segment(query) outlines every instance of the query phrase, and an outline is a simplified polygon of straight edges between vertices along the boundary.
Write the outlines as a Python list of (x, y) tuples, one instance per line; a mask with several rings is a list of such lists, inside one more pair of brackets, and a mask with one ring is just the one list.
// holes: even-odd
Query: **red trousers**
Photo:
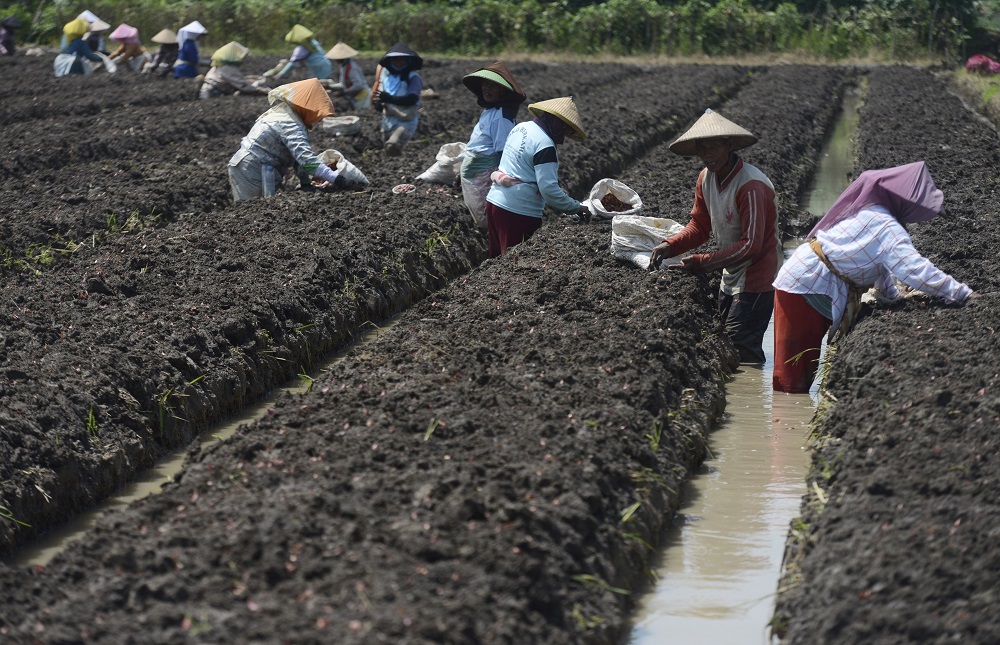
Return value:
[(772, 383), (774, 390), (792, 393), (807, 393), (815, 377), (818, 367), (823, 337), (832, 322), (811, 307), (802, 295), (789, 293), (776, 289), (774, 300), (774, 365)]
[(489, 257), (494, 258), (505, 254), (509, 248), (517, 245), (529, 238), (542, 224), (542, 219), (514, 213), (488, 202), (486, 206), (486, 215), (489, 240)]

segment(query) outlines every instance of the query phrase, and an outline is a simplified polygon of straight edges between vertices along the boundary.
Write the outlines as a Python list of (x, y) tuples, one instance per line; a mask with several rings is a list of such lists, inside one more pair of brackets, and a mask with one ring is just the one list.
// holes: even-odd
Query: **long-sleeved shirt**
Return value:
[(95, 53), (87, 43), (81, 38), (76, 38), (72, 40), (60, 50), (62, 54), (70, 54), (85, 58), (94, 62), (102, 62), (103, 59)]
[(316, 43), (317, 48), (313, 49), (301, 44), (296, 46), (288, 62), (275, 76), (282, 77), (293, 69), (297, 65), (301, 65), (308, 70), (308, 76), (323, 79), (329, 78), (332, 69), (332, 65), (329, 59), (327, 59)]
[[(928, 295), (940, 297), (949, 302), (964, 302), (972, 293), (972, 289), (940, 270), (916, 251), (906, 230), (883, 206), (872, 206), (818, 233), (817, 238), (827, 258), (840, 274), (860, 286), (873, 286), (888, 298), (893, 299), (899, 295), (894, 283), (895, 279)], [(785, 292), (803, 295), (824, 295), (830, 298), (832, 307), (832, 329), (838, 329), (847, 301), (849, 288), (846, 282), (833, 274), (808, 244), (802, 244), (792, 255), (779, 272), (772, 286)]]
[(153, 72), (165, 75), (171, 71), (173, 66), (177, 59), (179, 52), (179, 46), (176, 44), (161, 44), (152, 60), (148, 65), (148, 69)]
[(229, 166), (237, 165), (249, 156), (261, 164), (274, 167), (281, 173), (296, 164), (300, 170), (323, 180), (333, 182), (338, 175), (325, 164), (321, 162), (313, 150), (305, 125), (292, 109), (286, 105), (279, 105), (272, 108), (259, 117), (250, 131), (242, 140), (240, 148), (229, 161)]
[(527, 121), (514, 126), (507, 138), (498, 170), (521, 182), (510, 186), (493, 183), (487, 196), (487, 201), (508, 211), (531, 217), (541, 218), (546, 204), (561, 212), (578, 212), (582, 207), (580, 202), (570, 197), (558, 184), (558, 160), (555, 144), (543, 128), (533, 121)]
[(116, 62), (116, 63), (123, 64), (135, 57), (141, 56), (145, 54), (145, 50), (140, 43), (122, 43), (117, 50), (110, 55), (110, 58)]
[(503, 107), (496, 107), (484, 109), (471, 135), (466, 147), (466, 152), (483, 156), (491, 156), (502, 152), (508, 137), (515, 124), (514, 117), (516, 113), (516, 108), (505, 114)]
[(0, 55), (15, 55), (15, 48), (14, 35), (13, 31), (1, 26), (0, 27)]
[(353, 107), (357, 109), (369, 106), (370, 89), (360, 65), (352, 60), (348, 60), (340, 67), (339, 76), (339, 82), (342, 88), (343, 93), (351, 102)]
[(238, 91), (246, 93), (260, 93), (253, 83), (248, 80), (240, 67), (236, 65), (222, 64), (211, 68), (205, 75), (204, 84), (222, 94), (231, 95)]
[(773, 185), (761, 171), (737, 158), (736, 162), (725, 178), (720, 177), (704, 168), (696, 181), (695, 198), (690, 221), (681, 232), (667, 239), (673, 257), (704, 244), (714, 231), (719, 247), (717, 251), (692, 255), (688, 261), (703, 271), (722, 270), (721, 291), (729, 295), (745, 292), (761, 293), (773, 290), (772, 283), (782, 262), (783, 255), (777, 229), (777, 201)]
[(199, 50), (195, 39), (187, 38), (180, 46), (177, 60), (174, 66), (174, 76), (178, 78), (193, 78), (197, 76), (197, 69), (200, 59)]

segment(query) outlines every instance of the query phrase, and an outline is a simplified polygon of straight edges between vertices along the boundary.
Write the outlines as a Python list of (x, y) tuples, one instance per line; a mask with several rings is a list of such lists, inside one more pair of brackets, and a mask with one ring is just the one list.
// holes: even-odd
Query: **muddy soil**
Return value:
[[(192, 452), (190, 468), (161, 494), (110, 514), (44, 568), (0, 564), (0, 635), (17, 642), (177, 643), (292, 642), (613, 643), (625, 637), (632, 596), (649, 585), (647, 561), (677, 503), (677, 491), (704, 456), (704, 438), (723, 408), (722, 383), (734, 366), (732, 347), (716, 331), (712, 276), (645, 274), (608, 256), (609, 225), (572, 226), (554, 213), (533, 239), (502, 259), (485, 261), (485, 242), (452, 187), (421, 185), (415, 193), (394, 196), (389, 189), (429, 168), (441, 144), (465, 140), (479, 113), (460, 77), (484, 61), (429, 60), (422, 75), (437, 97), (424, 102), (420, 131), (401, 159), (382, 158), (376, 116), (364, 112), (359, 136), (336, 138), (314, 131), (314, 147), (343, 151), (371, 180), (369, 189), (336, 194), (297, 191), (232, 206), (224, 164), (266, 102), (255, 96), (195, 102), (190, 83), (128, 76), (50, 79), (51, 61), (16, 57), (2, 71), (20, 79), (3, 105), (22, 116), (3, 130), (10, 151), (0, 170), (8, 322), (0, 333), (0, 507), (0, 550), (4, 555), (104, 497), (161, 456), (300, 373), (314, 380), (309, 394), (281, 397), (266, 417), (212, 448)], [(779, 190), (785, 229), (794, 229), (798, 203), (844, 88), (860, 72), (833, 68), (518, 63), (510, 66), (533, 101), (574, 93), (590, 140), (561, 147), (561, 176), (571, 194), (582, 198), (598, 179), (616, 175), (640, 192), (650, 214), (686, 221), (698, 164), (669, 154), (664, 146), (707, 107), (718, 108), (762, 137), (745, 157), (765, 170)], [(318, 370), (321, 359), (397, 313), (395, 324), (327, 370)], [(248, 71), (263, 71), (273, 60), (248, 62)]]
[(788, 643), (990, 643), (1000, 641), (1000, 626), (995, 619), (996, 582), (1000, 569), (1000, 548), (996, 539), (1000, 516), (995, 489), (1000, 470), (997, 437), (1000, 414), (1000, 345), (997, 338), (998, 282), (994, 268), (999, 233), (998, 133), (968, 110), (925, 70), (900, 67), (872, 70), (859, 125), (858, 162), (860, 168), (886, 167), (924, 158), (945, 197), (946, 216), (910, 228), (916, 247), (937, 265), (983, 294), (981, 299), (960, 309), (919, 300), (871, 313), (840, 346), (825, 384), (832, 404), (819, 425), (810, 484), (813, 494), (804, 501), (801, 522), (794, 527), (786, 557), (786, 577), (778, 606), (778, 624)]

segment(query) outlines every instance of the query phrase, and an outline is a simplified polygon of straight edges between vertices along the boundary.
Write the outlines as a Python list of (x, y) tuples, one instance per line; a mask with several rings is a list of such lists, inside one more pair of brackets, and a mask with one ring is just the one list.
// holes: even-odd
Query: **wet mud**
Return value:
[[(51, 61), (18, 57), (2, 70), (19, 79), (4, 106), (23, 116), (3, 129), (10, 150), (0, 167), (6, 323), (0, 335), (0, 594), (0, 635), (15, 642), (192, 643), (264, 642), (615, 643), (625, 637), (634, 596), (649, 587), (649, 561), (678, 502), (678, 489), (704, 457), (706, 435), (724, 408), (723, 383), (736, 364), (732, 346), (718, 333), (712, 277), (640, 271), (609, 256), (609, 224), (579, 226), (551, 213), (537, 235), (500, 260), (486, 260), (484, 233), (474, 226), (454, 187), (427, 185), (399, 196), (389, 190), (426, 170), (441, 144), (466, 140), (479, 111), (460, 78), (484, 61), (428, 61), (422, 75), (437, 97), (425, 101), (417, 136), (401, 158), (383, 159), (376, 115), (362, 112), (362, 133), (338, 139), (316, 129), (313, 147), (338, 149), (372, 181), (367, 190), (333, 194), (295, 190), (233, 206), (224, 165), (266, 103), (260, 96), (195, 101), (190, 83), (128, 76), (50, 79)], [(842, 91), (861, 72), (842, 68), (519, 63), (510, 66), (532, 101), (573, 93), (590, 139), (560, 147), (561, 177), (570, 194), (582, 198), (601, 177), (616, 176), (640, 192), (648, 213), (686, 221), (698, 164), (669, 154), (666, 145), (707, 107), (718, 108), (762, 139), (744, 157), (768, 173), (782, 198), (781, 218), (790, 229)], [(281, 396), (265, 417), (210, 448), (192, 449), (189, 468), (160, 494), (108, 514), (44, 568), (9, 564), (18, 547), (101, 500), (160, 457), (300, 374), (313, 382), (308, 394)], [(865, 319), (856, 340), (879, 337), (882, 320), (987, 315), (988, 308), (956, 310), (912, 303)], [(395, 324), (323, 372), (319, 362), (377, 324), (398, 316)], [(984, 265), (986, 252), (974, 238), (960, 256), (933, 259), (958, 275)], [(968, 169), (941, 151), (942, 175), (930, 167), (946, 192), (966, 182)], [(968, 189), (967, 219), (978, 217), (984, 191)], [(789, 603), (789, 628), (819, 620)], [(964, 118), (947, 108), (901, 120)], [(901, 75), (874, 70), (872, 92)], [(247, 71), (268, 69), (274, 61), (258, 59)], [(996, 155), (983, 146), (954, 154)]]

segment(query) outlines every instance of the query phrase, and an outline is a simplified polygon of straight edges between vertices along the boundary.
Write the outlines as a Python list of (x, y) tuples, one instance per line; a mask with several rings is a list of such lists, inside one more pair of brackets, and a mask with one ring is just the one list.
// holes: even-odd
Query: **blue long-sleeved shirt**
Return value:
[(527, 121), (514, 126), (507, 138), (499, 166), (500, 171), (522, 182), (509, 187), (493, 184), (487, 196), (487, 201), (508, 211), (527, 216), (541, 218), (546, 204), (561, 212), (577, 212), (582, 208), (582, 204), (565, 193), (558, 183), (558, 161), (555, 144), (543, 128), (533, 121)]
[(95, 62), (101, 62), (102, 58), (96, 54), (86, 42), (81, 38), (75, 38), (62, 48), (60, 53), (65, 54), (71, 54), (86, 58)]

